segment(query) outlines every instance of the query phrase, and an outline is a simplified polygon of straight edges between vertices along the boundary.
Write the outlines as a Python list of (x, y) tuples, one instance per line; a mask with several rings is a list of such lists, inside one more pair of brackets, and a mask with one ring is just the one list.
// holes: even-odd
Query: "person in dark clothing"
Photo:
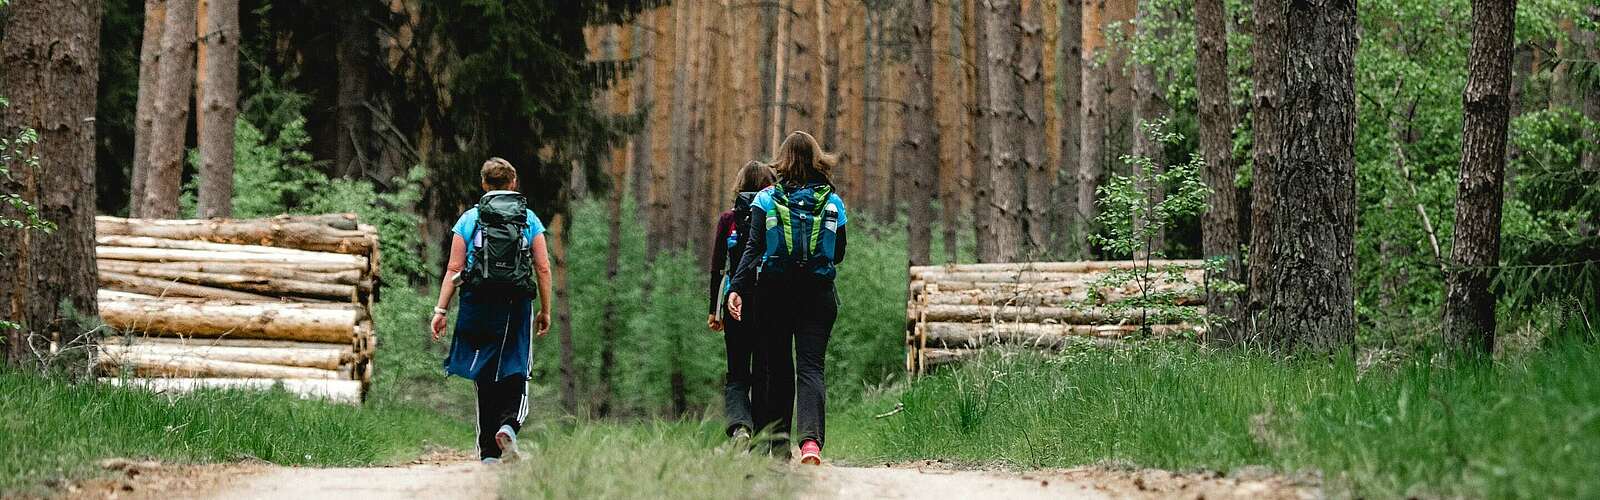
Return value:
[(777, 444), (787, 453), (787, 443), (781, 440), (793, 427), (800, 440), (801, 463), (820, 465), (826, 418), (825, 353), (840, 303), (834, 285), (837, 267), (845, 258), (847, 216), (843, 201), (835, 192), (828, 176), (837, 159), (824, 151), (810, 134), (799, 131), (791, 133), (781, 144), (775, 166), (779, 182), (760, 192), (752, 203), (749, 226), (764, 229), (759, 236), (751, 238), (732, 280), (727, 306), (732, 318), (754, 322), (760, 341), (754, 379), (762, 404), (755, 407), (755, 419), (774, 418), (773, 432), (781, 438)]
[[(445, 373), (475, 381), (477, 397), (477, 442), (481, 459), (486, 465), (517, 457), (516, 438), (528, 411), (527, 388), (531, 365), (531, 330), (543, 337), (550, 327), (551, 271), (544, 227), (532, 210), (525, 209), (525, 199), (514, 191), (518, 184), (515, 168), (501, 158), (490, 158), (480, 170), (486, 200), (497, 197), (518, 199), (510, 213), (523, 215), (515, 225), (505, 226), (499, 214), (492, 211), (482, 219), (479, 207), (465, 211), (454, 226), (451, 251), (431, 325), (432, 340), (439, 341), (446, 327), (448, 308), (459, 284), (463, 287), (449, 355), (444, 361)], [(506, 241), (508, 258), (524, 258), (522, 265), (530, 264), (537, 283), (538, 312), (535, 316), (530, 295), (488, 288), (474, 289), (472, 281), (463, 282), (464, 273), (473, 273), (474, 260), (499, 261), (475, 250), (494, 247), (498, 241)], [(491, 233), (500, 226), (514, 228), (501, 233)], [(504, 240), (495, 235), (507, 234)]]
[(727, 371), (724, 391), (725, 411), (728, 422), (726, 432), (735, 442), (748, 443), (753, 431), (769, 425), (771, 421), (755, 421), (751, 405), (763, 403), (759, 400), (752, 402), (752, 373), (755, 356), (756, 339), (745, 323), (726, 316), (724, 306), (732, 274), (737, 268), (749, 235), (748, 217), (750, 204), (758, 192), (773, 184), (775, 177), (772, 168), (757, 161), (751, 161), (739, 170), (738, 187), (734, 195), (734, 207), (721, 214), (715, 229), (711, 254), (708, 328), (724, 333), (727, 358)]

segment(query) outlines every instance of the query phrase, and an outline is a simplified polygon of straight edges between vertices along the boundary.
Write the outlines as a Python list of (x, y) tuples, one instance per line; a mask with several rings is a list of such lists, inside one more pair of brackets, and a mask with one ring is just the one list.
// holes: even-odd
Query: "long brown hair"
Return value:
[(736, 187), (735, 197), (741, 192), (752, 192), (759, 191), (775, 183), (777, 177), (773, 168), (758, 161), (752, 160), (742, 167), (737, 174), (738, 183)]
[(829, 176), (837, 161), (837, 157), (830, 153), (825, 152), (815, 138), (809, 133), (802, 131), (795, 131), (788, 135), (781, 144), (773, 167), (782, 182), (793, 185), (803, 185), (815, 183), (831, 183)]

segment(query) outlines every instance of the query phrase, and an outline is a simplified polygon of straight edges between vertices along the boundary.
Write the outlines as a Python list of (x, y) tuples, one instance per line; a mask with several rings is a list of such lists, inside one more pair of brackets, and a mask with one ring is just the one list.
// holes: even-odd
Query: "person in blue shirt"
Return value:
[(732, 318), (754, 324), (760, 344), (754, 375), (755, 390), (764, 394), (751, 400), (766, 402), (755, 409), (755, 423), (773, 422), (768, 428), (778, 439), (772, 444), (788, 454), (787, 437), (792, 426), (800, 441), (801, 463), (820, 465), (826, 415), (825, 355), (840, 303), (834, 285), (836, 267), (845, 257), (847, 215), (842, 198), (836, 193), (828, 176), (837, 159), (823, 150), (812, 135), (799, 130), (790, 134), (781, 144), (774, 167), (779, 177), (778, 183), (759, 192), (752, 203), (748, 224), (752, 232), (731, 283), (727, 306)]
[[(516, 435), (528, 413), (527, 386), (531, 363), (531, 330), (543, 337), (550, 327), (551, 296), (551, 271), (544, 226), (532, 210), (527, 210), (527, 227), (522, 235), (537, 278), (539, 309), (536, 315), (532, 310), (532, 297), (490, 293), (486, 291), (463, 290), (449, 354), (444, 363), (446, 373), (475, 381), (477, 400), (477, 441), (481, 460), (487, 464), (516, 458)], [(448, 308), (464, 273), (472, 265), (476, 248), (483, 245), (477, 208), (473, 207), (461, 215), (454, 227), (450, 256), (431, 324), (432, 340), (439, 340), (445, 328)], [(485, 196), (515, 192), (518, 182), (515, 168), (504, 159), (492, 158), (483, 164), (480, 174)]]

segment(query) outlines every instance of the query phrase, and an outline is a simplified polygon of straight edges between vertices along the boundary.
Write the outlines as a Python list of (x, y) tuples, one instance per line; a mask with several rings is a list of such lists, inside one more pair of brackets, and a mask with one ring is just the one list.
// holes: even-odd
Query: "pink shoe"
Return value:
[(821, 465), (820, 451), (820, 447), (819, 443), (813, 440), (804, 440), (800, 446), (801, 457), (800, 460), (802, 464), (815, 465)]

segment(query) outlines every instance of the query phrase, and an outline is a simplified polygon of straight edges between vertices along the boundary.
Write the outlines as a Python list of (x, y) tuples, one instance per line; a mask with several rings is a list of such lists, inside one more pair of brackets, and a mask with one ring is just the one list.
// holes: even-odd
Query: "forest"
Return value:
[[(1359, 495), (1578, 496), (1600, 492), (1592, 451), (1565, 451), (1554, 472), (1501, 483), (1483, 469), (1515, 462), (1560, 439), (1593, 442), (1592, 417), (1600, 396), (1576, 379), (1593, 372), (1600, 318), (1600, 5), (1590, 0), (516, 0), (309, 1), (305, 0), (0, 0), (0, 236), (1, 385), (45, 393), (86, 379), (90, 346), (115, 335), (96, 301), (108, 269), (96, 261), (97, 215), (143, 219), (244, 219), (350, 213), (372, 228), (377, 344), (367, 409), (411, 422), (460, 421), (473, 391), (438, 374), (447, 347), (426, 341), (426, 319), (449, 256), (452, 223), (481, 196), (479, 166), (491, 156), (508, 160), (549, 235), (555, 278), (553, 332), (535, 343), (531, 394), (538, 414), (617, 428), (567, 427), (550, 448), (592, 446), (597, 432), (660, 439), (652, 431), (707, 434), (703, 419), (722, 410), (723, 339), (705, 327), (707, 269), (718, 215), (729, 207), (746, 161), (770, 162), (790, 131), (808, 131), (839, 160), (831, 180), (851, 211), (852, 249), (838, 276), (840, 311), (826, 359), (845, 460), (940, 459), (919, 428), (951, 432), (954, 459), (1060, 468), (1117, 459), (1167, 469), (1265, 464), (1281, 472), (1314, 469), (1332, 476), (1377, 460), (1319, 439), (1416, 404), (1431, 405), (1413, 420), (1450, 414), (1505, 434), (1501, 445), (1383, 427), (1361, 442), (1439, 438), (1394, 460), (1463, 459), (1433, 468), (1368, 470), (1338, 481)], [(1140, 260), (1204, 260), (1206, 329), (1179, 341), (1130, 339), (1123, 348), (1070, 347), (1049, 353), (1001, 353), (919, 379), (906, 374), (904, 352), (912, 265)], [(1146, 436), (1101, 450), (1110, 421), (1070, 429), (1052, 423), (1054, 454), (980, 430), (991, 410), (1034, 425), (1122, 400), (1024, 402), (1026, 391), (1055, 393), (1079, 377), (1103, 390), (1230, 377), (1217, 391), (1265, 390), (1264, 400), (1234, 400), (1194, 420), (1217, 423), (1234, 442), (1153, 438), (1175, 430), (1168, 414), (1147, 415)], [(380, 463), (415, 437), (394, 430), (344, 459), (283, 458), (287, 463)], [(1290, 444), (1262, 437), (1253, 424), (1321, 410), (1360, 416), (1280, 429)], [(37, 472), (0, 466), (0, 492), (37, 483)], [(1182, 409), (1211, 403), (1178, 390), (1153, 403)], [(224, 462), (242, 452), (222, 448), (170, 460)], [(1513, 415), (1487, 416), (1519, 397), (1537, 398)], [(529, 475), (517, 483), (583, 494)], [(465, 446), (461, 436), (432, 433), (425, 439)], [(1074, 452), (1068, 439), (1100, 443)], [(1541, 422), (1518, 431), (1518, 415)], [(879, 415), (904, 404), (906, 417)]]

